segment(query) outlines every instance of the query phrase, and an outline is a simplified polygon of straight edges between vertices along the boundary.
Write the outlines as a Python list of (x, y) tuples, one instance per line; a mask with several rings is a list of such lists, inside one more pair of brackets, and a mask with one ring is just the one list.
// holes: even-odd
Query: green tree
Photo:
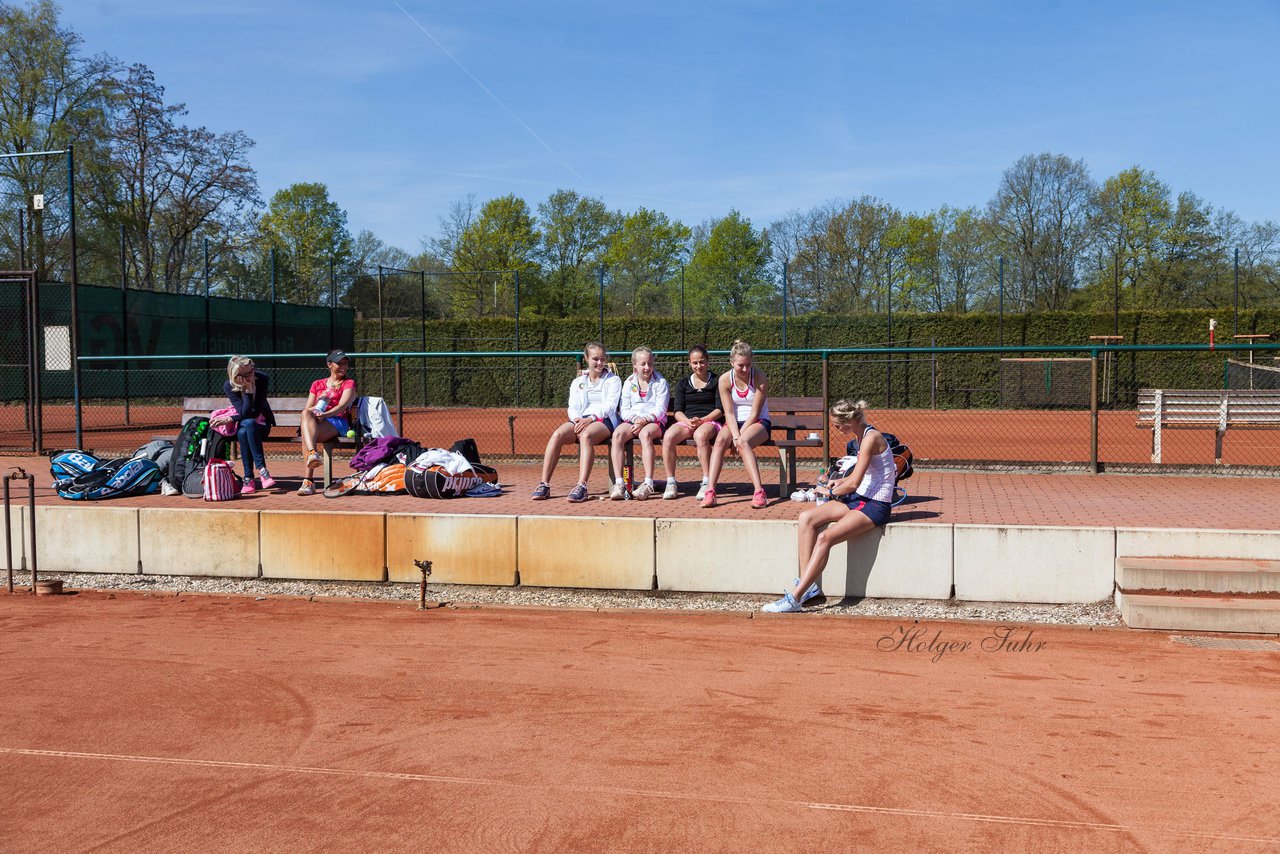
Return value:
[[(104, 157), (107, 117), (117, 62), (106, 56), (83, 57), (81, 36), (59, 22), (59, 8), (50, 0), (39, 0), (28, 7), (0, 2), (0, 150), (11, 153), (61, 149), (74, 142), (77, 147), (77, 167), (82, 181)], [(58, 157), (0, 159), (0, 198), (3, 208), (3, 238), (14, 258), (18, 254), (17, 210), (30, 207), (33, 194), (44, 194), (47, 207), (37, 218), (28, 217), (25, 241), (42, 276), (48, 277), (52, 268), (66, 271), (69, 255), (65, 160)]]
[(454, 271), (471, 275), (453, 277), (451, 300), (455, 312), (483, 315), (511, 314), (514, 310), (513, 272), (521, 275), (521, 289), (534, 286), (538, 268), (536, 257), (540, 238), (527, 202), (512, 193), (486, 202), (475, 217), (460, 231), (451, 250), (450, 265)]
[(678, 221), (669, 219), (665, 214), (642, 207), (623, 217), (620, 226), (613, 236), (605, 256), (611, 280), (607, 298), (610, 311), (632, 315), (664, 313), (671, 309), (673, 288), (678, 286), (678, 272), (683, 253), (691, 235), (690, 229)]
[(353, 245), (347, 227), (347, 213), (330, 199), (326, 185), (319, 183), (296, 183), (275, 193), (270, 200), (266, 214), (261, 219), (262, 238), (267, 248), (276, 248), (278, 270), (282, 268), (290, 272), (288, 276), (278, 276), (277, 298), (300, 304), (327, 304), (330, 288), (329, 265), (347, 266)]
[(538, 206), (542, 243), (538, 252), (544, 266), (541, 287), (533, 294), (532, 307), (541, 313), (561, 317), (576, 313), (593, 304), (596, 284), (592, 271), (601, 263), (612, 236), (619, 226), (620, 216), (609, 211), (601, 200), (582, 196), (572, 190), (558, 190)]
[(688, 267), (686, 294), (698, 310), (707, 313), (721, 312), (736, 315), (764, 310), (772, 300), (774, 289), (768, 273), (771, 252), (768, 239), (755, 229), (750, 221), (734, 209), (728, 215), (711, 223), (704, 239), (696, 240)]
[(1149, 305), (1148, 287), (1154, 288), (1164, 237), (1171, 220), (1170, 189), (1152, 172), (1133, 166), (1106, 180), (1097, 193), (1093, 226), (1099, 261), (1096, 278), (1098, 296), (1093, 301), (1096, 306), (1113, 302), (1117, 275), (1120, 289), (1130, 295), (1121, 299), (1124, 305)]

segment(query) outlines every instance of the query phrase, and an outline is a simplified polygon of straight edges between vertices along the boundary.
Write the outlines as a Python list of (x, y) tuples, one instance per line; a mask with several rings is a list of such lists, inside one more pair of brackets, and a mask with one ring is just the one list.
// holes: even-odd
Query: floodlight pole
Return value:
[(84, 447), (81, 399), (81, 378), (78, 360), (79, 354), (78, 274), (74, 182), (74, 146), (69, 144), (66, 150), (67, 159), (70, 244), (71, 333), (71, 361), (75, 418), (75, 426), (76, 448)]

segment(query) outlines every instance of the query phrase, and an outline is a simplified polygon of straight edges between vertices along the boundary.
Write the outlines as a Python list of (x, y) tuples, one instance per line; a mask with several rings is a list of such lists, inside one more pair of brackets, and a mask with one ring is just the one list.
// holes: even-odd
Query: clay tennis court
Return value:
[(89, 593), (56, 598), (1, 594), (0, 848), (6, 851), (285, 850), (898, 850), (1276, 851), (1280, 846), (1280, 757), (1276, 745), (1280, 652), (1193, 649), (1165, 633), (1015, 625), (1002, 641), (996, 624), (898, 622), (853, 618), (444, 608), (424, 612), (396, 603)]

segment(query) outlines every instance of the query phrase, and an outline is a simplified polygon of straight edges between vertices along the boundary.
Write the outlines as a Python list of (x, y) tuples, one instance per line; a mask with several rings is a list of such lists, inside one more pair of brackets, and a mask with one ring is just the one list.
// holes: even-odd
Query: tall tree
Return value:
[(456, 277), (452, 291), (452, 304), (455, 311), (479, 314), (509, 314), (514, 310), (513, 273), (519, 273), (523, 281), (531, 280), (538, 269), (536, 257), (540, 237), (528, 205), (523, 199), (511, 194), (487, 201), (475, 217), (459, 234), (451, 254), (452, 269), (469, 275)]
[(691, 234), (688, 227), (660, 212), (641, 207), (634, 212), (624, 216), (618, 230), (614, 234), (605, 258), (612, 280), (608, 295), (609, 309), (617, 313), (650, 314), (669, 311), (673, 303), (673, 289), (677, 286), (679, 266)]
[(276, 297), (298, 304), (324, 304), (328, 300), (330, 263), (345, 267), (351, 254), (351, 238), (347, 228), (347, 213), (329, 198), (327, 187), (323, 183), (302, 183), (294, 184), (275, 193), (270, 200), (266, 214), (260, 219), (265, 246), (276, 249), (278, 265), (287, 269), (290, 275), (280, 277)]
[[(61, 149), (74, 142), (78, 148), (80, 170), (100, 159), (116, 62), (107, 56), (86, 57), (82, 53), (82, 38), (59, 21), (59, 8), (50, 0), (39, 0), (28, 7), (0, 2), (0, 151), (19, 153)], [(47, 205), (38, 220), (29, 219), (24, 240), (29, 247), (47, 247), (35, 261), (43, 276), (49, 275), (51, 266), (65, 272), (69, 253), (65, 237), (67, 220), (65, 163), (61, 158), (33, 157), (0, 160), (0, 197), (3, 201), (3, 238), (16, 259), (18, 236), (15, 210), (30, 207), (33, 194), (44, 194)]]
[(620, 216), (609, 211), (602, 200), (581, 196), (572, 190), (558, 190), (538, 207), (542, 243), (539, 254), (544, 266), (543, 284), (535, 298), (533, 307), (543, 313), (558, 316), (566, 316), (581, 310), (592, 302), (594, 283), (591, 268), (598, 267), (619, 224)]
[(165, 105), (164, 91), (146, 65), (133, 65), (118, 86), (110, 132), (111, 168), (114, 181), (96, 185), (87, 202), (104, 221), (118, 222), (125, 230), (132, 281), (143, 289), (190, 290), (197, 259), (197, 234), (213, 238), (217, 243), (239, 227), (240, 217), (257, 203), (256, 174), (245, 158), (253, 143), (241, 132), (216, 134), (204, 128), (188, 128), (177, 121), (187, 113), (184, 104)]
[(1095, 187), (1083, 160), (1072, 161), (1065, 155), (1042, 154), (1024, 156), (1003, 173), (996, 194), (988, 205), (988, 214), (1003, 254), (1011, 259), (1016, 278), (1012, 292), (1023, 308), (1065, 308), (1077, 281), (1078, 270), (1092, 239), (1090, 224)]
[(751, 222), (734, 209), (727, 216), (713, 222), (702, 239), (696, 240), (688, 267), (688, 293), (692, 294), (695, 306), (703, 312), (721, 312), (734, 315), (766, 309), (775, 293), (768, 272), (771, 251), (768, 239), (756, 230)]

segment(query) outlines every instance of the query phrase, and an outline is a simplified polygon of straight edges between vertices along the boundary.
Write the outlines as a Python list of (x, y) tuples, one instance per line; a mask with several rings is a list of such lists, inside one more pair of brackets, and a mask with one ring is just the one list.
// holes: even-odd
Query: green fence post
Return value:
[(1098, 430), (1099, 426), (1098, 391), (1098, 351), (1095, 349), (1091, 351), (1090, 362), (1090, 470), (1091, 474), (1099, 474), (1098, 451)]

